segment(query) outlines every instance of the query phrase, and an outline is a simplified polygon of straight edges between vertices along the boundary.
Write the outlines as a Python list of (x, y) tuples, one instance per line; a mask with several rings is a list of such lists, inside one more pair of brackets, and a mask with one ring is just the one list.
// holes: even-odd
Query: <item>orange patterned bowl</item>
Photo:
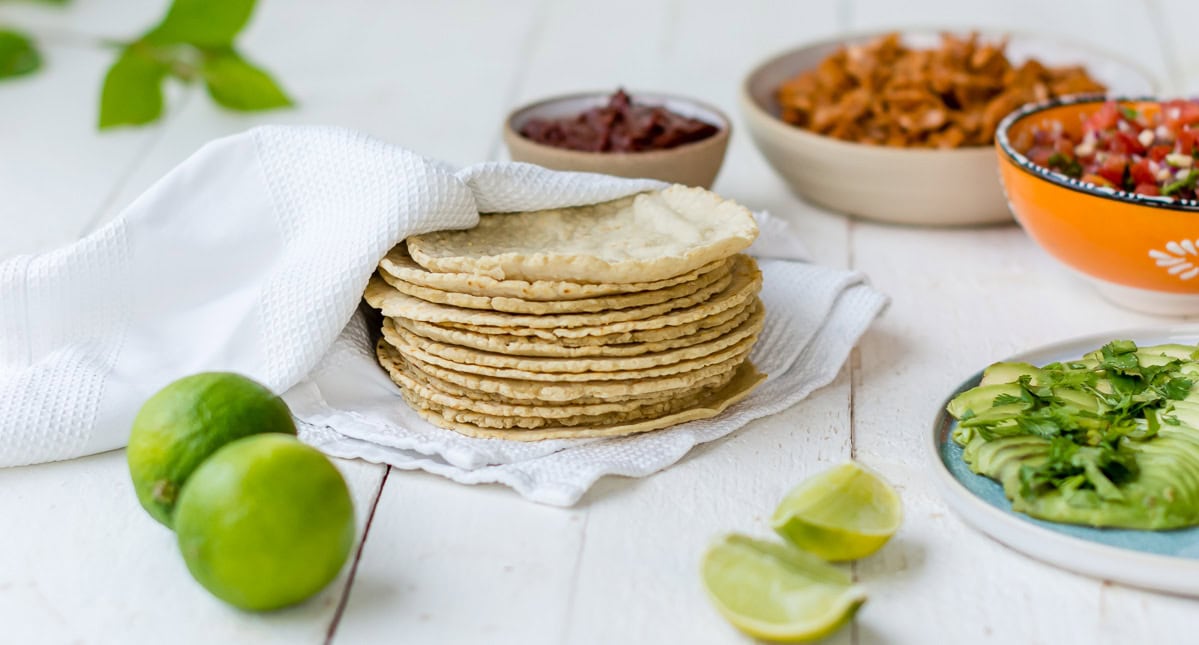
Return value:
[[(1199, 201), (1144, 196), (1086, 183), (1033, 163), (1010, 143), (1025, 138), (1036, 126), (1057, 120), (1070, 133), (1079, 135), (1084, 117), (1101, 108), (1104, 98), (1079, 97), (1059, 99), (1023, 107), (1002, 121), (995, 136), (1001, 179), (1010, 209), (1027, 233), (1054, 258), (1093, 281), (1101, 294), (1118, 305), (1149, 313), (1171, 315), (1199, 315)], [(1152, 116), (1161, 106), (1158, 102), (1146, 99), (1117, 99), (1121, 104)]]

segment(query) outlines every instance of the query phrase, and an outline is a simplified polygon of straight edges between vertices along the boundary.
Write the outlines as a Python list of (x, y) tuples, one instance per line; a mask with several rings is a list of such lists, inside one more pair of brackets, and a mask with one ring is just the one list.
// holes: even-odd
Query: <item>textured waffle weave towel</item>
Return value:
[[(539, 502), (570, 505), (602, 474), (645, 475), (672, 464), (694, 445), (726, 434), (755, 418), (784, 408), (833, 378), (857, 339), (886, 302), (857, 275), (783, 260), (763, 261), (768, 322), (753, 359), (772, 379), (723, 416), (640, 437), (527, 443), (471, 439), (432, 427), (412, 414), (374, 361), (357, 303), (380, 256), (409, 234), (474, 226), (479, 212), (510, 212), (595, 203), (661, 186), (657, 182), (554, 172), (523, 164), (488, 163), (457, 170), (344, 128), (264, 127), (210, 143), (162, 179), (104, 228), (65, 249), (34, 256), (20, 256), (0, 262), (0, 465), (18, 465), (76, 457), (122, 446), (139, 405), (164, 384), (195, 371), (239, 371), (286, 395), (306, 440), (333, 454), (423, 469), (467, 483), (500, 482)], [(780, 220), (767, 220), (774, 231), (759, 255), (788, 256), (796, 252)]]

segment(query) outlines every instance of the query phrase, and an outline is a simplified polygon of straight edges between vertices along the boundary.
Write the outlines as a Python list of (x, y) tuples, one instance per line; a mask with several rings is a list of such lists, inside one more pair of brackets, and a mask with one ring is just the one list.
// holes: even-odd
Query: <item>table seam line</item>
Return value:
[[(848, 361), (849, 390), (848, 403), (849, 446), (850, 460), (855, 462), (857, 457), (856, 436), (856, 394), (859, 379), (860, 351), (859, 346), (855, 346), (851, 349)], [(846, 221), (846, 260), (848, 269), (856, 272), (855, 252), (856, 220), (849, 217)], [(860, 645), (860, 634), (859, 619), (856, 614), (850, 621), (850, 641), (852, 645)], [(851, 580), (856, 584), (860, 582), (860, 578), (857, 560), (850, 563)], [(848, 16), (852, 11), (852, 0), (846, 0), (840, 4), (845, 8), (845, 21), (849, 20)], [(847, 24), (842, 27), (848, 28)]]
[(376, 511), (392, 467), (387, 465), (376, 489), (364, 526), (362, 537), (355, 552), (342, 592), (326, 633), (323, 645), (328, 645), (332, 643), (347, 605), (356, 577), (357, 570), (365, 548)]

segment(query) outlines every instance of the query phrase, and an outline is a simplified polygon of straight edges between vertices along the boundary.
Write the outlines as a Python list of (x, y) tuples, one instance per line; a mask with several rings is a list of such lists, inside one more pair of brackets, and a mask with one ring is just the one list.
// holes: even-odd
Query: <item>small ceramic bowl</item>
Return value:
[[(783, 122), (774, 92), (785, 81), (815, 66), (843, 46), (865, 44), (888, 32), (875, 32), (816, 43), (780, 53), (753, 69), (742, 84), (741, 108), (754, 143), (795, 193), (812, 202), (838, 212), (884, 222), (916, 225), (957, 226), (1011, 222), (1010, 216), (996, 178), (996, 162), (990, 145), (956, 149), (897, 148), (854, 143), (820, 135)], [(1035, 57), (1048, 65), (1083, 64), (1092, 76), (1114, 90), (1125, 94), (1153, 94), (1156, 84), (1152, 77), (1134, 66), (1084, 46), (1063, 44), (1059, 38), (980, 32), (987, 43), (1008, 38), (1007, 56), (1016, 62)], [(969, 29), (905, 31), (903, 40), (912, 47), (929, 48), (938, 46), (940, 32), (969, 33)]]
[[(1199, 201), (1177, 201), (1097, 187), (1034, 164), (1011, 144), (1040, 123), (1051, 120), (1061, 122), (1067, 132), (1080, 133), (1082, 117), (1098, 110), (1104, 99), (1079, 97), (1026, 106), (1001, 121), (996, 138), (1000, 175), (1012, 212), (1029, 235), (1053, 257), (1090, 280), (1107, 299), (1133, 310), (1165, 315), (1199, 315)], [(1147, 114), (1154, 114), (1160, 103), (1146, 99), (1120, 100), (1122, 104)]]
[(520, 130), (530, 119), (570, 117), (608, 103), (610, 92), (590, 92), (550, 98), (516, 109), (504, 121), (503, 137), (513, 161), (526, 162), (557, 170), (592, 172), (632, 178), (651, 178), (673, 183), (710, 188), (722, 165), (731, 132), (731, 122), (721, 111), (711, 106), (691, 99), (661, 94), (629, 91), (637, 104), (658, 105), (678, 114), (710, 123), (719, 129), (715, 135), (670, 149), (628, 153), (588, 152), (565, 149), (538, 143), (522, 136)]

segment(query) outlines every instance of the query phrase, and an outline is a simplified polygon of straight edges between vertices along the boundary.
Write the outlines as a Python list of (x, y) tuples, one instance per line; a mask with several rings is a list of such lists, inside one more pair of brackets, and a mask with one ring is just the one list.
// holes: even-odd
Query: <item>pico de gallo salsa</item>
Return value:
[(1105, 102), (1099, 110), (1084, 118), (1080, 136), (1066, 130), (1061, 122), (1050, 122), (1033, 130), (1030, 141), (1016, 144), (1032, 162), (1060, 173), (1095, 185), (1142, 195), (1196, 200), (1199, 180), (1199, 100), (1172, 100), (1162, 104), (1158, 110), (1140, 112), (1134, 108), (1111, 101)]

